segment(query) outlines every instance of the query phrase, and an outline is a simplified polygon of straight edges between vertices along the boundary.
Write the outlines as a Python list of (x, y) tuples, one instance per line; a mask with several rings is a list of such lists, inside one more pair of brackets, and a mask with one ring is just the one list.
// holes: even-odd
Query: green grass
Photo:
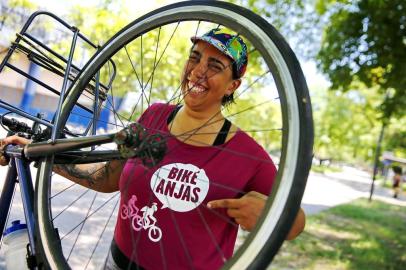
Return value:
[(313, 270), (318, 269), (325, 270), (340, 269), (357, 270), (406, 269), (406, 208), (375, 201), (370, 203), (365, 199), (359, 199), (349, 204), (341, 205), (307, 218), (306, 229), (296, 240), (285, 242), (272, 264), (271, 269), (296, 269)]
[(322, 173), (334, 172), (338, 172), (342, 171), (342, 169), (334, 166), (334, 165), (327, 166), (325, 165), (312, 165), (311, 170), (313, 171), (311, 172)]

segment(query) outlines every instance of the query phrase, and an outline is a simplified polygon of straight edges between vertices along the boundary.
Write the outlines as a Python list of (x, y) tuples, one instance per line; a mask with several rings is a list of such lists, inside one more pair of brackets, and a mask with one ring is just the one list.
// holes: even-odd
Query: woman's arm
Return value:
[(122, 170), (126, 161), (119, 160), (115, 160), (104, 163), (82, 164), (60, 164), (54, 165), (54, 172), (78, 184), (96, 191), (107, 193), (114, 192), (119, 190), (119, 182)]
[[(113, 192), (119, 190), (119, 182), (121, 173), (125, 163), (125, 160), (115, 160), (105, 163), (79, 164), (60, 164), (54, 165), (54, 172), (76, 183), (88, 188), (101, 192)], [(30, 143), (30, 140), (14, 135), (13, 136), (7, 137), (0, 141), (3, 148), (5, 145), (12, 144), (25, 145)], [(1, 165), (7, 165), (6, 159), (1, 158)]]

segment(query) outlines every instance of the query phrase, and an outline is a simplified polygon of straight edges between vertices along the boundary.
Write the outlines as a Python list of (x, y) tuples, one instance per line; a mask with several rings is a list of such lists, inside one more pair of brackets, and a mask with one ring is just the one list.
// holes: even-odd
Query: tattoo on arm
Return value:
[(95, 169), (96, 171), (96, 166), (87, 168), (86, 170), (78, 168), (75, 164), (58, 164), (60, 165), (55, 165), (54, 168), (58, 171), (62, 172), (72, 177), (83, 180), (87, 181), (89, 186), (92, 186), (95, 182), (94, 175)]
[(102, 165), (100, 164), (87, 164), (81, 168), (75, 164), (61, 164), (55, 165), (54, 169), (64, 172), (70, 176), (78, 179), (85, 180), (88, 184), (91, 188), (94, 184), (99, 183), (104, 180), (106, 180), (110, 177), (112, 173), (116, 173), (118, 169), (121, 169), (124, 162), (120, 161), (118, 162), (108, 162)]

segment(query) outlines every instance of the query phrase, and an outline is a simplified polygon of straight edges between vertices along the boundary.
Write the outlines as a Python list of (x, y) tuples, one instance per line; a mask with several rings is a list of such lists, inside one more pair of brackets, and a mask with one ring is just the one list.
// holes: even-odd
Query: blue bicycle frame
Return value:
[[(35, 234), (34, 203), (34, 190), (28, 161), (23, 158), (15, 156), (11, 158), (0, 199), (0, 232), (3, 232), (6, 224), (11, 205), (15, 187), (17, 183), (20, 185), (20, 189), (27, 228), (31, 254), (28, 256), (35, 256), (36, 253), (34, 240)], [(0, 239), (1, 241), (3, 235), (1, 233)]]

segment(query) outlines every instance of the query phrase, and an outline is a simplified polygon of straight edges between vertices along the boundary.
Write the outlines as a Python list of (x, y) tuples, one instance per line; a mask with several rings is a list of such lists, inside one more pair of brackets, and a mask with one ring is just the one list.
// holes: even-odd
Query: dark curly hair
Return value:
[(402, 174), (402, 168), (400, 166), (396, 166), (396, 165), (392, 167), (393, 170), (395, 174)]

